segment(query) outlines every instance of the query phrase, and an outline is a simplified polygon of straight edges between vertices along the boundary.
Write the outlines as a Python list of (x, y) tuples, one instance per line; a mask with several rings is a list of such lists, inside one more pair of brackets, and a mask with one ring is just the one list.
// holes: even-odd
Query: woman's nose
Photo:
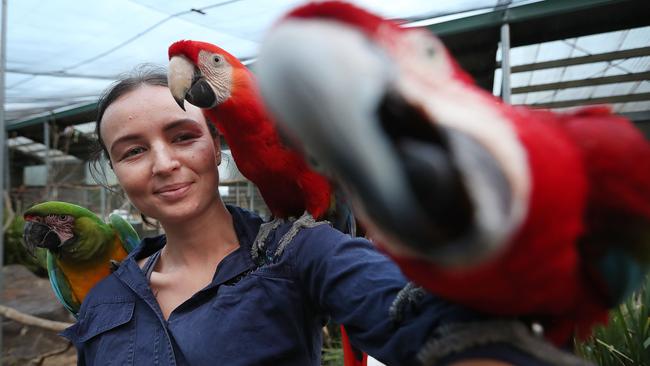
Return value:
[(152, 175), (164, 175), (169, 174), (180, 167), (180, 162), (177, 157), (173, 149), (169, 146), (165, 144), (160, 144), (162, 145), (152, 147), (154, 152), (153, 156), (154, 160), (152, 166)]

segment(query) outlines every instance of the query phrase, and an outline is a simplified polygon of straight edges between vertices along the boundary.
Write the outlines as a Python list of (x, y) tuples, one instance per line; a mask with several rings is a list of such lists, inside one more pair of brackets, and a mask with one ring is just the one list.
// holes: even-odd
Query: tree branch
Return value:
[(5, 206), (6, 209), (8, 214), (2, 227), (2, 233), (6, 232), (9, 227), (12, 223), (15, 217), (15, 212), (12, 207), (9, 194), (6, 190), (4, 191), (3, 191)]
[(64, 322), (54, 321), (33, 316), (19, 311), (10, 307), (0, 304), (0, 315), (4, 317), (25, 325), (33, 326), (53, 331), (59, 332), (64, 330), (73, 324)]
[(64, 348), (47, 353), (44, 354), (32, 360), (32, 364), (35, 366), (39, 366), (43, 365), (44, 361), (48, 358), (60, 355), (66, 352), (72, 347), (72, 343), (71, 342), (67, 342), (66, 346)]

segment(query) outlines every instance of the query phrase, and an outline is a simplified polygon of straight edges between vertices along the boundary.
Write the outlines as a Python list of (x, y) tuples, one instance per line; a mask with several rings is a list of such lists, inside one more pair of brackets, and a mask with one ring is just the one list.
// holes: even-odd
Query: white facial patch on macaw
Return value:
[(393, 60), (399, 65), (400, 76), (395, 87), (408, 103), (425, 111), (434, 127), (439, 126), (466, 134), (479, 143), (494, 157), (506, 178), (512, 191), (511, 208), (505, 213), (498, 209), (494, 196), (494, 191), (482, 184), (484, 180), (474, 162), (463, 154), (462, 146), (455, 146), (451, 140), (452, 154), (458, 165), (477, 208), (475, 217), (489, 241), (498, 242), (508, 239), (519, 228), (526, 216), (530, 192), (530, 174), (527, 155), (524, 147), (520, 143), (514, 127), (502, 114), (497, 101), (479, 93), (477, 87), (453, 78), (453, 68), (446, 51), (434, 36), (427, 36), (435, 42), (413, 44), (414, 36), (405, 32), (403, 47), (392, 48), (393, 50), (421, 54), (429, 52), (413, 51), (416, 47), (435, 47), (431, 63), (423, 62), (424, 57), (411, 57), (397, 53), (392, 53)]
[(400, 69), (408, 71), (424, 78), (429, 78), (434, 71), (437, 78), (443, 76), (448, 77), (452, 75), (453, 69), (447, 59), (447, 53), (441, 41), (432, 35), (429, 31), (417, 28), (403, 29), (396, 30), (393, 26), (384, 25), (379, 27), (377, 31), (376, 41), (392, 55), (399, 55)]
[(53, 215), (48, 215), (43, 218), (43, 223), (52, 229), (58, 236), (62, 244), (74, 236), (74, 217), (69, 215), (57, 214), (51, 214)]
[(222, 103), (230, 97), (232, 92), (233, 72), (233, 68), (227, 60), (225, 56), (207, 51), (201, 50), (198, 56), (198, 66), (201, 72), (210, 85), (216, 96), (216, 104), (218, 105)]

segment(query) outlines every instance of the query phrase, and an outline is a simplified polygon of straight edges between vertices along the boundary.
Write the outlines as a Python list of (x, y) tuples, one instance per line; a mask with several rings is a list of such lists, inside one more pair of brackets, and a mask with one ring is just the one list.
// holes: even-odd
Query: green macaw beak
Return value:
[(23, 233), (23, 238), (26, 245), (26, 248), (31, 255), (34, 256), (35, 248), (44, 248), (54, 252), (58, 251), (63, 246), (71, 243), (75, 241), (77, 237), (73, 237), (64, 242), (63, 243), (57, 233), (48, 226), (39, 222), (27, 221), (24, 226)]

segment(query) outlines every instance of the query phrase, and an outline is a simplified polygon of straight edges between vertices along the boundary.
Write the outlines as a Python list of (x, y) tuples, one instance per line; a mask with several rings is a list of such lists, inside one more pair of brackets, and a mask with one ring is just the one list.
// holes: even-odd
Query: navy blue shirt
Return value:
[(254, 264), (251, 255), (251, 246), (262, 222), (260, 218), (242, 209), (229, 207), (240, 247), (220, 261), (211, 283), (175, 309), (166, 320), (137, 261), (159, 251), (165, 243), (164, 236), (144, 239), (114, 273), (95, 286), (83, 302), (77, 323), (63, 333), (78, 348), (79, 364), (154, 365), (321, 365), (322, 326), (331, 318), (346, 327), (354, 344), (382, 362), (391, 365), (414, 365), (416, 353), (439, 325), (475, 319), (475, 314), (428, 295), (415, 306), (410, 306), (399, 325), (392, 321), (388, 313), (391, 304), (406, 282), (398, 267), (364, 239), (352, 238), (325, 225), (302, 229), (279, 257), (272, 256), (280, 239), (290, 228), (290, 224), (283, 225), (269, 235), (264, 263)]

